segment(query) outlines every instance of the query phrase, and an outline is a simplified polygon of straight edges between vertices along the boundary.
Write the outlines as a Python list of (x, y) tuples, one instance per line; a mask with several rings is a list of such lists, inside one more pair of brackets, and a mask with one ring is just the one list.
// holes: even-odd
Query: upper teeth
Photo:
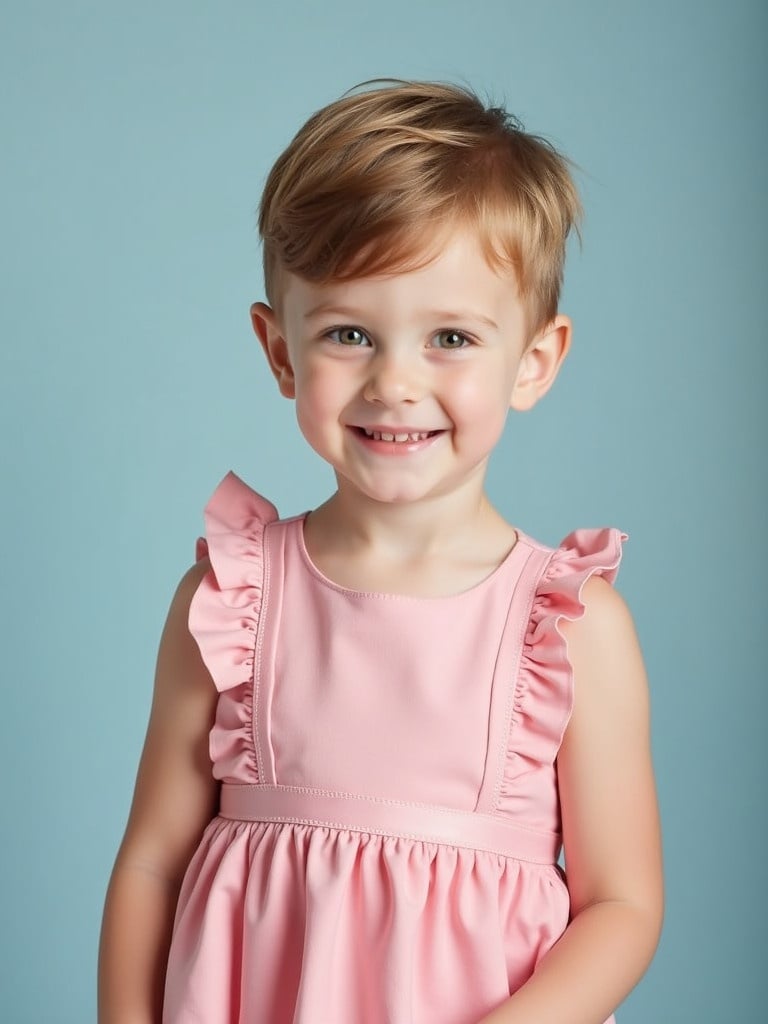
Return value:
[(376, 431), (363, 428), (366, 435), (375, 440), (380, 440), (399, 443), (410, 441), (418, 441), (428, 438), (430, 432), (406, 433), (392, 433)]

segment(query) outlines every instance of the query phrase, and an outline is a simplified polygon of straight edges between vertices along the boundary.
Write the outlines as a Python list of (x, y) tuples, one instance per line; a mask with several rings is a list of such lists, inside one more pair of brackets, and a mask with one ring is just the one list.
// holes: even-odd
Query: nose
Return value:
[(368, 375), (363, 391), (364, 398), (369, 402), (381, 404), (390, 407), (407, 402), (417, 402), (424, 394), (424, 381), (416, 359), (403, 353), (379, 351), (370, 362)]

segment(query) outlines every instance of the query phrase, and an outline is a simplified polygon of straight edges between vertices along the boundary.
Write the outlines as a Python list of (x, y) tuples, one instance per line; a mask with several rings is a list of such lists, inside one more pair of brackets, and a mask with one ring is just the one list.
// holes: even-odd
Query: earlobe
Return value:
[(547, 392), (554, 382), (570, 347), (572, 328), (570, 319), (563, 315), (557, 315), (531, 342), (521, 358), (517, 376), (510, 401), (510, 407), (516, 411), (526, 411), (532, 408)]
[(261, 343), (271, 370), (277, 381), (281, 394), (286, 398), (295, 398), (295, 379), (283, 330), (274, 311), (264, 303), (258, 302), (251, 305), (250, 314), (253, 328)]

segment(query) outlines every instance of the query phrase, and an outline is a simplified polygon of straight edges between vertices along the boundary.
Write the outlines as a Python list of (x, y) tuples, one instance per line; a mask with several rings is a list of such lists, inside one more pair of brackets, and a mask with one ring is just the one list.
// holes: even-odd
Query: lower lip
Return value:
[(354, 436), (365, 450), (378, 455), (391, 456), (403, 456), (420, 452), (428, 448), (442, 436), (443, 431), (439, 431), (421, 440), (402, 442), (392, 442), (371, 438), (362, 431), (356, 428), (351, 428)]

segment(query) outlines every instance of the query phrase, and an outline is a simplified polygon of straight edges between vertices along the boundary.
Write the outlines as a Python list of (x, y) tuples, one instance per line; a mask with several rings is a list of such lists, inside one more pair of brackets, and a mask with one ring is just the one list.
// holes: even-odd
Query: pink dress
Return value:
[(473, 1024), (520, 986), (567, 927), (570, 898), (557, 860), (561, 845), (555, 760), (572, 707), (572, 676), (557, 619), (579, 617), (582, 583), (595, 572), (613, 581), (624, 535), (613, 529), (575, 531), (555, 550), (522, 535), (502, 564), (479, 585), (452, 597), (425, 598), (350, 591), (326, 579), (311, 562), (303, 542), (303, 516), (280, 521), (273, 506), (230, 472), (205, 508), (207, 540), (198, 543), (213, 565), (193, 599), (188, 623), (220, 695), (209, 747), (215, 776), (222, 783), (220, 813), (209, 823), (186, 874), (178, 904), (167, 972), (164, 1024)]

